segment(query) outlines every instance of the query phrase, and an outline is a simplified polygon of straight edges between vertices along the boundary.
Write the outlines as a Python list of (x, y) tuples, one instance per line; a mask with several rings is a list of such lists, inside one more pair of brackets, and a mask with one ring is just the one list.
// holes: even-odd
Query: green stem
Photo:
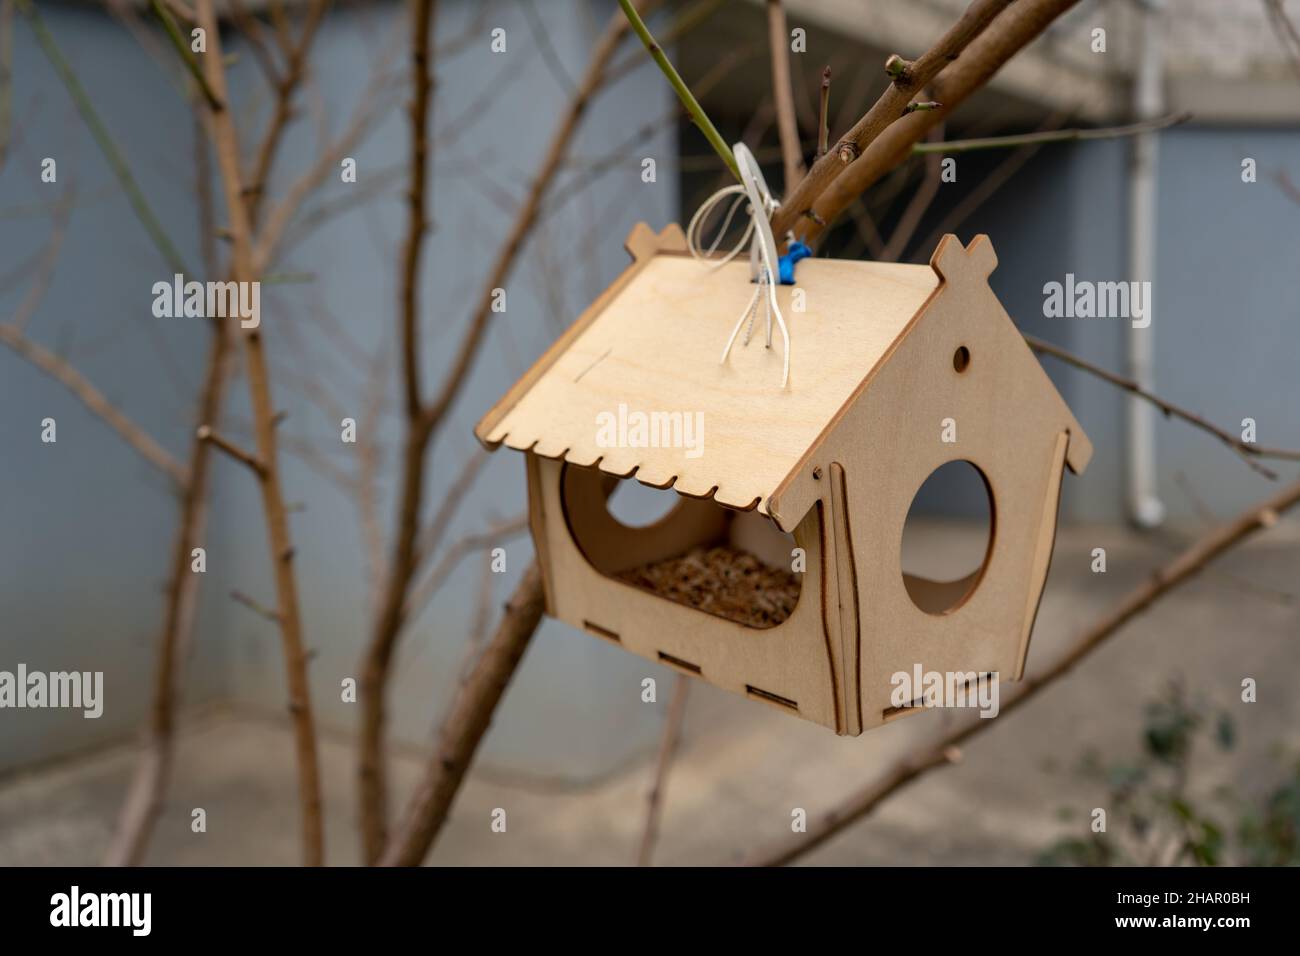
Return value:
[(187, 44), (174, 18), (160, 0), (151, 0), (151, 7), (161, 22), (172, 43), (213, 110), (221, 110), (222, 103), (208, 84), (198, 63)]
[(175, 272), (189, 274), (181, 256), (156, 217), (131, 173), (124, 157), (96, 112), (87, 94), (53, 39), (31, 0), (17, 0), (20, 11), (28, 18), (38, 42), (63, 82), (69, 94), (127, 196), (129, 203), (156, 246)]
[(734, 155), (683, 80), (666, 56), (646, 26), (630, 0), (619, 0), (620, 5), (634, 30), (677, 94), (685, 109), (710, 144), (739, 182), (741, 177)]

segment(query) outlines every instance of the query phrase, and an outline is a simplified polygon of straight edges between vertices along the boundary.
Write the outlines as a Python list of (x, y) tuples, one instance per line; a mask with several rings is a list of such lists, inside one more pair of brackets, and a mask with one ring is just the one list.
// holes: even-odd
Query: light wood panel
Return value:
[[(846, 734), (857, 734), (892, 717), (890, 677), (897, 671), (994, 672), (1009, 680), (1022, 676), (1034, 619), (1049, 570), (1063, 471), (1086, 468), (1092, 446), (987, 284), (997, 259), (986, 236), (965, 247), (946, 235), (926, 268), (812, 260), (798, 267), (809, 309), (792, 317), (792, 385), (780, 389), (780, 349), (763, 350), (761, 335), (720, 367), (716, 356), (750, 288), (743, 262), (711, 272), (681, 254), (680, 231), (636, 229), (627, 242), (637, 261), (481, 422), (477, 433), (490, 447), (503, 443), (526, 451), (531, 524), (551, 614), (634, 653)], [(786, 547), (777, 530), (789, 531), (808, 557), (799, 600), (791, 616), (775, 628), (756, 629), (668, 601), (609, 575), (719, 539), (752, 544), (768, 562), (779, 561)], [(900, 562), (903, 525), (916, 490), (936, 468), (951, 460), (967, 460), (984, 475), (991, 495), (992, 535), (985, 565), (968, 580), (944, 583), (914, 581), (920, 599), (910, 597)], [(601, 448), (595, 444), (595, 416), (623, 402), (630, 410), (704, 412), (704, 455), (688, 459), (680, 448)], [(627, 529), (607, 514), (611, 474), (687, 495), (670, 515), (646, 529)], [(956, 442), (944, 441), (946, 419), (956, 424)], [(721, 507), (753, 510), (741, 520)], [(964, 347), (969, 363), (953, 362)]]

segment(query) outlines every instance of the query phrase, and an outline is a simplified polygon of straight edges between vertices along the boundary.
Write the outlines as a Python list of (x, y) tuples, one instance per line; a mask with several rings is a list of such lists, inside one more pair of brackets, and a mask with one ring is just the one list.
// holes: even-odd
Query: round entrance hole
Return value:
[(954, 352), (953, 361), (954, 370), (960, 373), (965, 372), (969, 365), (971, 356), (968, 347), (962, 345)]
[(608, 512), (621, 524), (629, 528), (643, 528), (651, 526), (662, 520), (681, 503), (682, 498), (674, 492), (650, 487), (633, 480), (623, 480), (617, 484), (607, 503)]
[(994, 531), (995, 509), (991, 490), (983, 473), (973, 464), (963, 459), (945, 463), (931, 473), (914, 495), (904, 525), (901, 543), (901, 563), (904, 585), (911, 600), (922, 611), (932, 614), (950, 613), (966, 602), (978, 587), (990, 556)]

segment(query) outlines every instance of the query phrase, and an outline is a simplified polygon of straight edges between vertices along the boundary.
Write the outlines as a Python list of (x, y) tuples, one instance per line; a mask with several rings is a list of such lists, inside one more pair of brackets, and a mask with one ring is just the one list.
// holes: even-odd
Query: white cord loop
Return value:
[[(741, 142), (732, 146), (743, 183), (720, 189), (703, 203), (689, 222), (686, 235), (688, 248), (695, 259), (708, 262), (710, 269), (715, 269), (732, 260), (748, 243), (750, 247), (751, 279), (757, 281), (757, 287), (734, 327), (721, 355), (720, 363), (725, 363), (739, 331), (749, 318), (749, 325), (743, 344), (749, 344), (760, 298), (765, 297), (766, 347), (770, 348), (772, 341), (772, 321), (774, 317), (782, 335), (784, 347), (782, 389), (787, 386), (789, 374), (790, 336), (777, 300), (775, 288), (779, 281), (778, 249), (768, 220), (780, 203), (774, 199), (750, 150)], [(720, 259), (712, 258), (741, 203), (747, 199), (750, 221), (738, 243)], [(702, 230), (714, 208), (734, 195), (731, 204), (716, 238), (706, 251), (700, 252)]]

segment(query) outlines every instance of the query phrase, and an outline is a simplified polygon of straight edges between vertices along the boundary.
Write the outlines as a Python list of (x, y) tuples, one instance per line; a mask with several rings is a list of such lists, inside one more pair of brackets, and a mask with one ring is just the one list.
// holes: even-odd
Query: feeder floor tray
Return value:
[(800, 581), (793, 573), (766, 565), (748, 552), (725, 546), (699, 547), (681, 556), (654, 562), (618, 573), (616, 578), (654, 593), (668, 600), (756, 628), (768, 628), (782, 623), (793, 611), (800, 593)]

